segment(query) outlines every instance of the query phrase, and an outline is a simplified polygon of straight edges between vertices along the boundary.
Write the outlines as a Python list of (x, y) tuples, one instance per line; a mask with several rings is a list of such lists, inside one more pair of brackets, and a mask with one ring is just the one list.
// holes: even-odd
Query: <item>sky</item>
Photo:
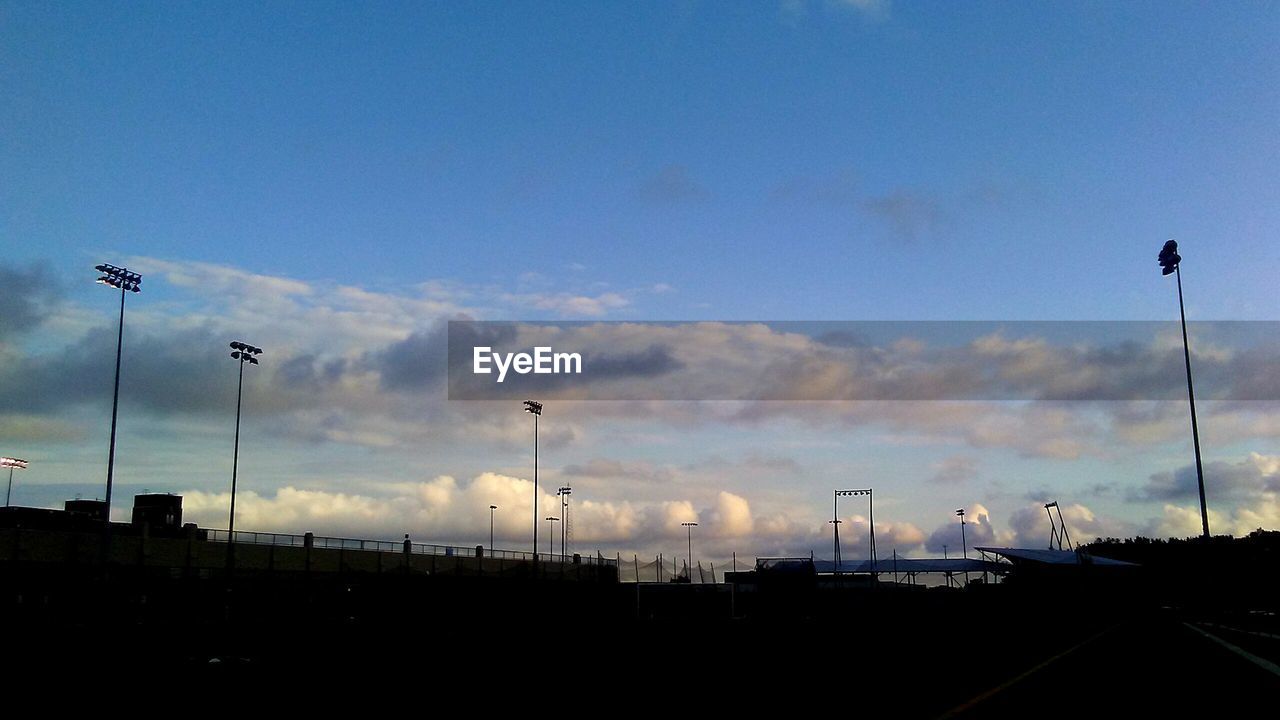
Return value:
[[(930, 556), (959, 541), (954, 509), (969, 508), (969, 541), (1042, 547), (1050, 534), (1041, 504), (1061, 501), (1073, 537), (1197, 534), (1200, 518), (1185, 401), (1011, 399), (757, 402), (723, 399), (763, 377), (780, 357), (803, 364), (797, 384), (844, 399), (869, 355), (890, 371), (912, 358), (909, 331), (854, 358), (761, 321), (1176, 321), (1177, 289), (1154, 262), (1165, 239), (1179, 239), (1188, 317), (1194, 321), (1280, 321), (1273, 278), (1280, 227), (1280, 8), (1273, 3), (971, 3), (797, 0), (784, 2), (0, 4), (0, 432), (0, 452), (31, 461), (15, 478), (14, 503), (47, 506), (104, 493), (117, 304), (91, 269), (104, 261), (143, 273), (143, 292), (127, 300), (114, 513), (126, 519), (129, 496), (145, 490), (183, 493), (188, 520), (226, 527), (236, 386), (226, 343), (241, 339), (267, 350), (247, 375), (236, 527), (468, 544), (487, 542), (490, 503), (499, 546), (522, 549), (532, 541), (532, 424), (515, 401), (450, 400), (441, 377), (445, 323), (451, 319), (599, 322), (705, 321), (705, 332), (675, 349), (684, 365), (728, 346), (751, 361), (688, 391), (717, 401), (549, 401), (540, 429), (541, 508), (555, 507), (554, 488), (572, 483), (574, 550), (682, 557), (685, 521), (698, 521), (695, 553), (707, 559), (829, 552), (832, 490), (874, 486), (878, 550)], [(1216, 533), (1280, 527), (1280, 405), (1268, 361), (1194, 331), (1194, 363), (1234, 376), (1238, 393), (1199, 404), (1211, 523)], [(1028, 335), (975, 338), (974, 356), (1035, 385), (1073, 368), (1091, 378), (1115, 376), (1114, 356)], [(845, 557), (860, 556), (870, 508), (847, 498), (840, 508)], [(1124, 362), (1177, 361), (1180, 347), (1165, 334)], [(595, 348), (627, 347), (603, 325)], [(637, 353), (657, 341), (642, 333), (629, 338)]]

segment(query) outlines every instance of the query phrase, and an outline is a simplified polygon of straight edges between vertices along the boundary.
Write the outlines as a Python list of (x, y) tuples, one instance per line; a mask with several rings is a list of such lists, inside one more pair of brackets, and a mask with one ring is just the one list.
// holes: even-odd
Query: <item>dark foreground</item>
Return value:
[(107, 579), (88, 573), (3, 575), (7, 678), (107, 678), (126, 683), (176, 678), (185, 683), (233, 679), (279, 683), (286, 675), (306, 675), (305, 698), (324, 699), (326, 691), (362, 692), (398, 686), (482, 702), (486, 708), (569, 703), (589, 708), (758, 712), (767, 708), (826, 708), (891, 717), (1118, 717), (1215, 717), (1240, 715), (1280, 698), (1280, 676), (1248, 657), (1280, 661), (1274, 615), (1245, 615), (1162, 607), (1148, 599), (1087, 587), (1076, 592), (997, 586), (961, 591), (916, 591), (858, 588), (843, 592), (791, 586), (733, 594), (725, 586), (644, 586), (490, 578), (350, 576), (207, 579), (119, 575)]

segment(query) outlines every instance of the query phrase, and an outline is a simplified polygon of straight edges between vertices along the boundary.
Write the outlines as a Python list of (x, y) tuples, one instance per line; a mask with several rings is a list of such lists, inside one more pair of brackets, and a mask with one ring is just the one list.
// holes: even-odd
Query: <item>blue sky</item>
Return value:
[[(1166, 237), (1181, 241), (1189, 312), (1196, 319), (1280, 320), (1273, 278), (1280, 225), (1280, 63), (1274, 51), (1280, 12), (1274, 3), (925, 3), (819, 0), (773, 3), (138, 3), (125, 5), (0, 3), (0, 234), (10, 270), (56, 288), (38, 323), (4, 339), (7, 357), (52, 358), (111, 322), (109, 302), (87, 279), (96, 262), (134, 263), (150, 269), (136, 307), (139, 339), (185, 333), (256, 332), (271, 361), (357, 359), (427, 330), (450, 312), (494, 319), (752, 320), (973, 319), (1174, 319), (1174, 289), (1153, 262)], [(1185, 409), (1170, 409), (1159, 422), (1177, 427), (1138, 451), (1052, 458), (963, 432), (929, 444), (919, 416), (897, 421), (780, 417), (744, 427), (704, 407), (685, 417), (660, 409), (637, 419), (597, 408), (573, 411), (578, 434), (564, 437), (559, 469), (607, 458), (650, 485), (596, 483), (615, 503), (681, 503), (731, 516), (716, 493), (738, 489), (759, 518), (825, 502), (830, 474), (856, 459), (876, 475), (902, 478), (901, 505), (930, 494), (925, 476), (960, 467), (935, 508), (900, 512), (927, 534), (950, 505), (984, 501), (1004, 529), (1026, 484), (1070, 487), (1084, 506), (1104, 508), (1120, 530), (1152, 529), (1163, 508), (1124, 499), (1185, 464)], [(444, 442), (423, 415), (384, 406), (316, 408), (279, 400), (296, 433), (268, 433), (275, 475), (258, 489), (267, 497), (286, 485), (377, 497), (368, 479), (390, 476), (407, 483), (449, 474), (463, 486), (482, 473), (526, 477), (514, 426)], [(132, 437), (158, 469), (133, 468), (134, 479), (167, 489), (215, 491), (221, 483), (221, 416), (175, 403), (136, 411)], [(65, 464), (60, 473), (27, 471), (31, 483), (70, 484), (99, 472), (101, 396), (70, 404), (36, 403), (9, 417), (7, 442)], [(1251, 503), (1267, 501), (1277, 419), (1255, 407), (1231, 415), (1243, 429), (1212, 449), (1221, 463), (1262, 468)], [(319, 323), (358, 316), (329, 343), (285, 323)], [(179, 445), (209, 468), (178, 479), (169, 457)], [(1117, 412), (1078, 407), (1063, 434), (1088, 415), (1114, 431)], [(1115, 477), (1119, 491), (1086, 498), (1097, 476)], [(338, 384), (377, 383), (350, 366)], [(351, 529), (399, 532), (374, 520)], [(657, 541), (637, 535), (620, 549)], [(284, 382), (265, 370), (264, 387)]]

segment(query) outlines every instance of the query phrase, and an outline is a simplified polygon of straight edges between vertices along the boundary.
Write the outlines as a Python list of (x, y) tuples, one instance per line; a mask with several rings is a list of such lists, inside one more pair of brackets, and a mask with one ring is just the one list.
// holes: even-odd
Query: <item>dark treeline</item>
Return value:
[(1099, 538), (1081, 547), (1086, 553), (1138, 564), (1144, 587), (1154, 595), (1155, 600), (1171, 605), (1232, 612), (1244, 612), (1280, 609), (1280, 532), (1258, 529), (1243, 537), (1217, 536), (1206, 539)]

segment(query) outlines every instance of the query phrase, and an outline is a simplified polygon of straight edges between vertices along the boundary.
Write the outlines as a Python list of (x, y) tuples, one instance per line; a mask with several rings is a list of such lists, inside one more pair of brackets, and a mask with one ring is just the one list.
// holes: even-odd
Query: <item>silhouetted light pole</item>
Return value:
[[(1055, 542), (1059, 551), (1061, 551), (1063, 542), (1065, 539), (1068, 549), (1074, 549), (1069, 536), (1061, 511), (1060, 507), (1057, 501), (1053, 501), (1044, 505), (1046, 512), (1051, 524), (1051, 528), (1050, 549), (1054, 549)], [(1055, 509), (1057, 512), (1058, 520), (1056, 525), (1051, 509)], [(1057, 529), (1060, 524), (1061, 530)]]
[(1170, 239), (1164, 245), (1158, 256), (1158, 262), (1163, 267), (1162, 275), (1176, 274), (1177, 283), (1187, 382), (1198, 484), (1203, 536), (1207, 541), (1210, 537), (1210, 533), (1207, 515), (1207, 507), (1197, 420), (1194, 401), (1194, 395), (1189, 350), (1189, 345), (1180, 275), (1180, 264), (1181, 258), (1177, 251), (1177, 241)]
[(9, 471), (8, 487), (5, 506), (9, 508), (10, 504), (13, 480), (13, 471), (16, 469), (27, 469), (28, 465), (27, 461), (21, 459), (8, 457), (0, 457), (0, 467), (7, 467)]
[[(956, 510), (956, 515), (959, 516), (962, 532), (962, 548), (963, 558), (967, 560), (967, 542), (965, 536), (965, 522), (964, 518), (965, 514), (965, 510), (962, 508)], [(967, 566), (964, 573), (965, 575), (965, 584), (967, 588), (968, 578)]]
[(260, 364), (257, 356), (263, 353), (262, 349), (239, 341), (229, 343), (232, 350), (231, 357), (237, 360), (239, 365), (236, 416), (233, 457), (233, 473), (229, 517), (228, 540), (228, 567), (232, 567), (233, 559), (235, 504), (237, 485), (238, 453), (242, 400), (243, 376), (243, 370), (246, 363), (254, 365)]
[(840, 573), (841, 561), (839, 535), (839, 525), (843, 522), (837, 518), (827, 522), (833, 525), (834, 531), (834, 536), (833, 540), (834, 546), (834, 551), (835, 573), (838, 577)]
[(552, 523), (560, 521), (560, 517), (549, 516), (545, 518), (549, 524), (549, 555), (554, 556), (554, 527)]
[(557, 494), (561, 499), (561, 506), (562, 512), (561, 517), (566, 519), (561, 524), (562, 533), (561, 554), (561, 561), (565, 561), (567, 552), (566, 548), (566, 544), (568, 521), (568, 498), (572, 491), (570, 487), (564, 486), (557, 489)]
[[(873, 491), (870, 487), (866, 489), (842, 490), (834, 490), (833, 509), (833, 514), (838, 520), (838, 498), (842, 496), (867, 496), (869, 500), (869, 535), (871, 567), (873, 578), (876, 574), (876, 547), (874, 529), (874, 510)], [(837, 534), (837, 555), (839, 555), (838, 538)]]
[(525, 400), (524, 405), (524, 411), (531, 414), (535, 417), (534, 468), (533, 541), (533, 561), (537, 563), (538, 522), (538, 420), (542, 412), (543, 404), (532, 400)]
[(142, 276), (127, 269), (107, 264), (101, 264), (94, 267), (101, 275), (96, 282), (121, 290), (121, 295), (113, 397), (112, 420), (107, 475), (107, 483), (105, 499), (107, 527), (110, 528), (110, 513), (112, 496), (115, 444), (117, 429), (118, 403), (119, 393), (125, 296), (127, 292), (139, 293)]
[(490, 557), (493, 557), (494, 545), (494, 513), (497, 509), (497, 505), (490, 505), (489, 508), (491, 512), (491, 517), (490, 540), (489, 546), (490, 552)]
[(692, 567), (693, 563), (692, 556), (691, 533), (692, 527), (695, 527), (699, 524), (696, 522), (682, 522), (681, 525), (687, 528), (688, 542), (689, 563), (688, 568), (690, 583), (692, 580)]

